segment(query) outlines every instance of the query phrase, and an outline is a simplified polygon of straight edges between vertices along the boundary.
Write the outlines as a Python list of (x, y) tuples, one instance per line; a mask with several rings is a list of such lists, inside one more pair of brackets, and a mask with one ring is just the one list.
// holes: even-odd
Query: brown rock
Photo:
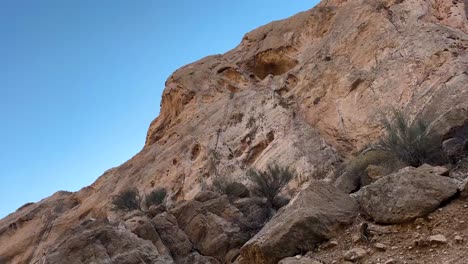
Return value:
[(305, 257), (300, 258), (292, 257), (288, 257), (290, 258), (286, 258), (279, 261), (278, 264), (321, 264), (321, 263), (313, 259)]
[(428, 173), (426, 169), (420, 170), (416, 168), (408, 167), (397, 172), (382, 178), (375, 182), (363, 188), (358, 192), (352, 195), (358, 200), (363, 212), (379, 223), (383, 223), (387, 224), (394, 223), (400, 223), (424, 216), (436, 209), (444, 201), (454, 196), (457, 192), (457, 181), (450, 178)]
[(339, 230), (341, 226), (350, 222), (357, 213), (358, 207), (354, 200), (347, 195), (338, 191), (333, 187), (320, 182), (312, 182), (309, 187), (303, 190), (292, 200), (290, 204), (282, 209), (267, 223), (263, 229), (243, 246), (241, 250), (241, 259), (236, 263), (275, 263), (285, 257), (290, 256), (296, 252), (298, 247), (305, 251), (310, 250), (318, 243), (331, 238)]
[(343, 257), (344, 259), (345, 260), (354, 262), (363, 258), (367, 255), (367, 251), (365, 249), (361, 248), (353, 248), (345, 253)]
[(192, 249), (192, 245), (189, 239), (185, 233), (180, 229), (177, 223), (177, 219), (171, 214), (167, 213), (162, 213), (153, 218), (154, 226), (159, 234), (163, 242), (167, 247), (175, 258), (178, 259), (184, 258), (188, 256)]
[(432, 243), (445, 244), (447, 243), (447, 239), (444, 235), (438, 234), (439, 235), (434, 235), (429, 237), (428, 240), (428, 241)]
[(170, 251), (166, 247), (162, 241), (159, 235), (156, 231), (152, 222), (148, 217), (144, 216), (137, 216), (127, 220), (125, 223), (128, 229), (139, 237), (143, 239), (151, 241), (158, 250), (162, 255), (170, 256)]

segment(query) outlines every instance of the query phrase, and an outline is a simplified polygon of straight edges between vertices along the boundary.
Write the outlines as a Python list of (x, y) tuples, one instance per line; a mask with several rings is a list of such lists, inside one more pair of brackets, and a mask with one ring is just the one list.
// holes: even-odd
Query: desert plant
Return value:
[(215, 176), (212, 181), (211, 187), (208, 189), (210, 189), (221, 194), (227, 195), (230, 197), (237, 197), (241, 198), (248, 197), (249, 195), (249, 191), (245, 185), (241, 183), (229, 178), (225, 176)]
[(164, 200), (167, 194), (167, 191), (163, 188), (158, 188), (149, 193), (149, 194), (145, 196), (146, 204), (148, 208), (153, 205), (161, 205)]
[(291, 179), (295, 178), (296, 172), (288, 167), (283, 167), (276, 165), (269, 165), (265, 171), (260, 171), (251, 169), (246, 173), (252, 183), (252, 189), (254, 193), (260, 196), (266, 197), (270, 204), (274, 206), (274, 199), (280, 192), (291, 180)]
[(386, 133), (385, 137), (379, 141), (378, 146), (380, 149), (394, 154), (402, 161), (408, 165), (416, 167), (421, 165), (424, 163), (436, 163), (437, 159), (441, 159), (440, 152), (441, 144), (441, 140), (438, 135), (430, 134), (428, 123), (421, 119), (417, 119), (412, 122), (409, 119), (402, 111), (397, 110), (393, 110), (393, 116), (390, 118), (383, 118), (382, 123)]
[(140, 206), (141, 198), (139, 194), (137, 189), (133, 188), (132, 188), (121, 191), (118, 195), (114, 196), (112, 202), (114, 206), (114, 209), (119, 210), (128, 211), (137, 210), (141, 210)]

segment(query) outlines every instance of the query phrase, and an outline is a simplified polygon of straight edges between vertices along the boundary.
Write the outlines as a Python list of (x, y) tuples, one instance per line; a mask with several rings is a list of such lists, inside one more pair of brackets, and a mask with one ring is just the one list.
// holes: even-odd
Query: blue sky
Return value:
[(166, 78), (177, 68), (208, 55), (223, 53), (235, 47), (246, 32), (271, 21), (281, 19), (313, 7), (318, 1), (243, 0), (234, 2), (203, 0), (199, 1), (185, 0), (160, 1), (83, 0), (68, 1), (58, 0), (2, 0), (0, 6), (0, 219), (27, 202), (35, 202), (59, 190), (75, 191), (91, 183), (107, 169), (117, 166), (130, 158), (142, 148), (149, 123), (158, 115), (161, 96)]

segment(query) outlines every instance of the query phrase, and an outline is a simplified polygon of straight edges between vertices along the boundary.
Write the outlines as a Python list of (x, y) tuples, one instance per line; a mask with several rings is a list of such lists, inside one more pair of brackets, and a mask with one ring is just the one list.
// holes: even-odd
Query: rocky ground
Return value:
[[(304, 255), (295, 257), (282, 263), (312, 264), (325, 263), (329, 264), (334, 263), (341, 264), (354, 262), (358, 263), (381, 264), (396, 264), (400, 263), (415, 264), (437, 263), (444, 264), (459, 264), (468, 263), (468, 257), (466, 253), (468, 249), (468, 197), (454, 200), (426, 216), (404, 224), (392, 225), (379, 225), (370, 223), (361, 217), (356, 219), (353, 224), (336, 237), (320, 245), (315, 250)], [(369, 242), (361, 237), (361, 227), (363, 223), (369, 223)]]

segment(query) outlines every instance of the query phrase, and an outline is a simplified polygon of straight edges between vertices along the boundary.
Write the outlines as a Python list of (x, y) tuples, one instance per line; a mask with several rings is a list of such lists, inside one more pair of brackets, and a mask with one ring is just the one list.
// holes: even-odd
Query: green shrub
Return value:
[(140, 206), (141, 198), (139, 194), (137, 189), (133, 188), (122, 191), (118, 195), (114, 196), (112, 202), (114, 206), (114, 209), (119, 210), (128, 211), (137, 210), (141, 210)]
[(146, 204), (148, 208), (152, 206), (153, 205), (161, 205), (164, 200), (167, 194), (166, 190), (163, 188), (159, 188), (157, 189), (152, 191), (150, 194), (146, 195)]
[(394, 109), (392, 118), (383, 118), (382, 123), (386, 132), (385, 136), (378, 144), (381, 149), (397, 156), (402, 161), (411, 166), (417, 167), (425, 163), (429, 163), (433, 164), (442, 162), (443, 157), (441, 149), (441, 138), (437, 135), (431, 135), (429, 129), (428, 123), (421, 119), (414, 120), (413, 122), (410, 122), (408, 117), (402, 112)]
[(283, 167), (276, 165), (269, 165), (265, 171), (259, 171), (251, 169), (246, 173), (252, 183), (252, 188), (254, 193), (260, 196), (267, 198), (271, 205), (274, 205), (274, 199), (280, 192), (291, 180), (291, 179), (295, 178), (296, 172), (288, 167)]

